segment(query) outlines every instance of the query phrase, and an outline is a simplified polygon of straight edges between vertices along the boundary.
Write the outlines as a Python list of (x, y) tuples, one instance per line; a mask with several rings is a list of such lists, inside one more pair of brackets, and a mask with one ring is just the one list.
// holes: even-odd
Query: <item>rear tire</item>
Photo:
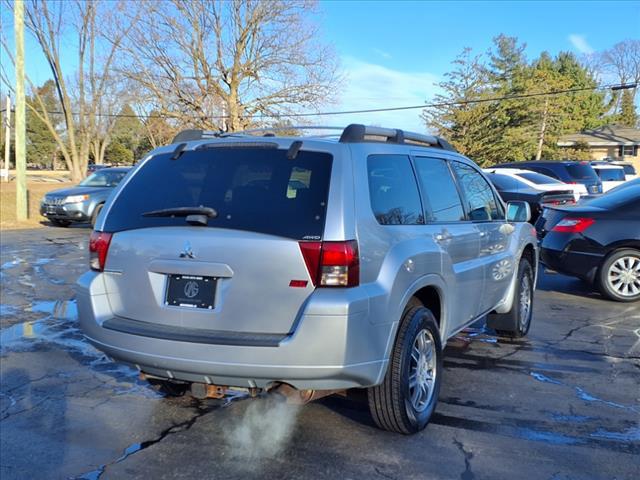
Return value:
[(104, 205), (105, 204), (100, 204), (95, 207), (95, 208), (90, 221), (92, 227), (96, 227), (95, 226), (97, 219), (98, 216)]
[(69, 226), (71, 223), (71, 222), (66, 220), (50, 219), (50, 221), (54, 226), (59, 227), (65, 228)]
[(606, 297), (612, 300), (622, 302), (631, 302), (640, 300), (640, 250), (628, 248), (615, 251), (607, 256), (599, 270), (596, 283), (601, 293)]
[(375, 424), (381, 429), (404, 434), (413, 434), (425, 428), (436, 406), (441, 383), (443, 360), (442, 348), (439, 331), (435, 317), (430, 310), (422, 306), (409, 305), (402, 317), (386, 374), (382, 383), (367, 390), (369, 408)]
[(525, 336), (528, 332), (530, 328), (532, 317), (534, 289), (534, 280), (533, 269), (528, 259), (521, 258), (518, 267), (516, 285), (512, 307), (508, 312), (500, 314), (489, 314), (487, 317), (487, 326), (496, 330), (498, 335), (507, 337), (518, 338)]

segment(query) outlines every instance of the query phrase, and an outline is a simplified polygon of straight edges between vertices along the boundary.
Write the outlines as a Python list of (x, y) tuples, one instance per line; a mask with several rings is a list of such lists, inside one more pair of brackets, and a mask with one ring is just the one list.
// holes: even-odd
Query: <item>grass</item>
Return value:
[(47, 192), (62, 188), (66, 188), (74, 185), (74, 183), (64, 182), (48, 183), (33, 181), (27, 181), (28, 199), (28, 212), (29, 218), (25, 221), (18, 221), (16, 217), (16, 182), (11, 182), (7, 183), (3, 182), (0, 183), (0, 230), (4, 230), (30, 228), (34, 228), (43, 226), (42, 222), (47, 221), (39, 214), (39, 208), (41, 199)]

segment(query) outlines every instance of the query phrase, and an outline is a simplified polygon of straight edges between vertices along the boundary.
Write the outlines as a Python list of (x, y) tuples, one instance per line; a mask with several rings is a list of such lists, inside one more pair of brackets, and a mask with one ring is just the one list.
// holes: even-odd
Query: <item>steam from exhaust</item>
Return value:
[(248, 461), (247, 468), (256, 467), (263, 460), (272, 458), (284, 450), (293, 434), (301, 406), (288, 404), (278, 395), (268, 395), (267, 397), (255, 399), (249, 402), (246, 410), (237, 424), (231, 426), (227, 439), (233, 456), (240, 457)]

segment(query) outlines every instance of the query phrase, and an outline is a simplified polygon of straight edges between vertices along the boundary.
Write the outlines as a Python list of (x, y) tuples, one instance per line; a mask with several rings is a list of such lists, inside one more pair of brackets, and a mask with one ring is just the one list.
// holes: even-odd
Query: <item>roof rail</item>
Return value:
[(221, 136), (221, 132), (197, 129), (188, 129), (179, 132), (173, 139), (171, 143), (178, 143), (191, 141), (204, 139), (217, 138)]
[(399, 129), (395, 129), (372, 126), (367, 126), (360, 124), (351, 124), (344, 129), (339, 141), (342, 143), (356, 143), (368, 141), (380, 141), (375, 138), (381, 138), (388, 143), (404, 144), (408, 143), (423, 144), (446, 150), (455, 151), (455, 149), (445, 140), (440, 137), (410, 132)]
[(334, 130), (341, 131), (339, 142), (344, 143), (357, 143), (371, 141), (381, 141), (389, 143), (426, 145), (451, 151), (457, 151), (447, 141), (440, 137), (431, 135), (427, 135), (396, 129), (372, 126), (366, 126), (362, 124), (350, 124), (346, 128), (333, 126), (310, 126), (306, 125), (298, 126), (267, 127), (234, 132), (220, 132), (194, 129), (182, 131), (175, 136), (171, 143), (177, 143), (204, 139), (225, 138), (236, 136), (246, 136), (257, 133), (262, 133), (266, 136), (273, 136), (273, 132), (295, 130)]

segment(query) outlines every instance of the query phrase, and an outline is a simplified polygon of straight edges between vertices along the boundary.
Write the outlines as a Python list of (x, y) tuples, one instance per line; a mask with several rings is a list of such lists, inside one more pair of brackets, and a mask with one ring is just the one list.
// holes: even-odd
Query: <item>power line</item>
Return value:
[[(288, 113), (268, 115), (264, 114), (252, 115), (244, 118), (254, 119), (288, 118), (343, 115), (352, 114), (375, 113), (410, 110), (415, 109), (436, 108), (448, 106), (459, 106), (484, 103), (540, 97), (599, 90), (610, 90), (614, 91), (637, 88), (637, 83), (630, 83), (626, 84), (614, 84), (592, 87), (585, 87), (542, 92), (510, 95), (478, 99), (433, 103), (428, 103), (417, 105), (351, 110), (316, 112)], [(95, 117), (118, 118), (142, 118), (153, 119), (174, 118), (179, 117), (195, 119), (229, 119), (229, 115), (202, 116), (186, 115), (177, 115), (125, 114), (115, 114), (95, 113)], [(49, 114), (64, 114), (60, 111), (45, 111)], [(71, 115), (79, 115), (77, 112)], [(4, 108), (0, 113), (5, 112)]]

